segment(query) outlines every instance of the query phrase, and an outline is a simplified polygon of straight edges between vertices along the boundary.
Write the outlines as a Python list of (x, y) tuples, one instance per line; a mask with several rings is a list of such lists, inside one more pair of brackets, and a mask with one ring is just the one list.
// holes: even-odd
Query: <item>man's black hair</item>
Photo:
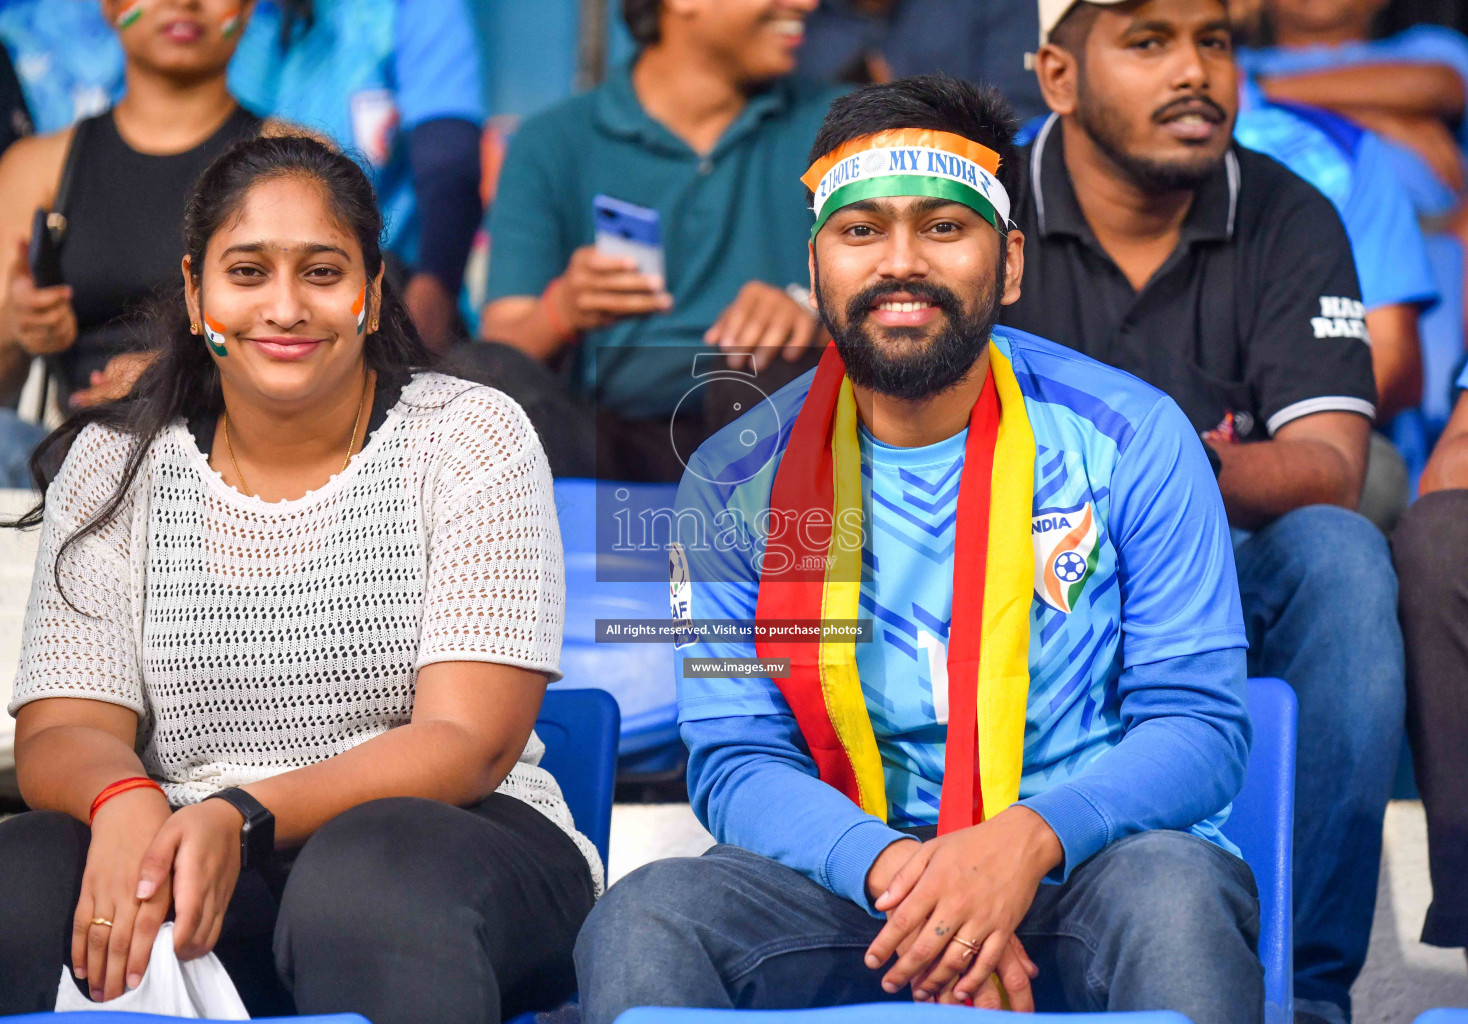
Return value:
[(811, 149), (811, 163), (850, 140), (886, 130), (909, 128), (936, 130), (956, 134), (994, 150), (1001, 157), (997, 177), (1011, 198), (1017, 196), (1021, 177), (1013, 141), (1018, 122), (1011, 107), (998, 90), (989, 86), (978, 86), (941, 74), (929, 74), (864, 87), (832, 102)]
[(657, 43), (660, 39), (660, 26), (661, 0), (622, 0), (622, 9), (624, 20), (631, 36), (640, 49)]

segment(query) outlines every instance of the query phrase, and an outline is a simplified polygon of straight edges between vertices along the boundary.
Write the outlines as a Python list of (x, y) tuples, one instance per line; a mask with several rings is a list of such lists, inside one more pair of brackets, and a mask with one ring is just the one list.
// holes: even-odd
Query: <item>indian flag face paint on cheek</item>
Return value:
[(352, 307), (352, 311), (355, 315), (357, 332), (360, 336), (364, 332), (366, 321), (365, 294), (365, 282), (363, 287)]
[(228, 353), (224, 335), (225, 327), (205, 313), (203, 317), (204, 336), (212, 353), (219, 357), (226, 357)]
[(226, 17), (222, 24), (222, 34), (225, 39), (230, 38), (238, 32), (240, 26), (241, 16), (241, 10), (237, 7)]
[(138, 22), (143, 14), (144, 6), (144, 0), (131, 0), (120, 12), (115, 20), (115, 25), (118, 30), (125, 30)]

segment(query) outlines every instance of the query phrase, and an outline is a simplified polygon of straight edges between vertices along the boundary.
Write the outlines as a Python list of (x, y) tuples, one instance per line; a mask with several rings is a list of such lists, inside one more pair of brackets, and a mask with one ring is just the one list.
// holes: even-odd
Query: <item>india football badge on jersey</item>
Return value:
[(669, 590), (671, 615), (675, 629), (675, 648), (685, 647), (694, 643), (697, 638), (692, 628), (692, 600), (693, 592), (690, 569), (685, 550), (681, 543), (673, 542), (669, 547)]
[(1032, 517), (1032, 537), (1035, 559), (1035, 591), (1040, 600), (1050, 607), (1067, 614), (1071, 612), (1096, 568), (1098, 553), (1098, 536), (1093, 505), (1089, 501), (1072, 510), (1044, 511)]

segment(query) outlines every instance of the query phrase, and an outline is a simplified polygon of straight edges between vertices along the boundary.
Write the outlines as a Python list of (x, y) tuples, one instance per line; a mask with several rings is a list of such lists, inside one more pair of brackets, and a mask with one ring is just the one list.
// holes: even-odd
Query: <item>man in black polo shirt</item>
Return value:
[(1295, 986), (1297, 1021), (1349, 1021), (1349, 988), (1364, 962), (1375, 904), (1383, 815), (1400, 742), (1403, 707), (1403, 650), (1395, 612), (1396, 582), (1383, 536), (1356, 512), (1376, 397), (1358, 284), (1347, 237), (1330, 201), (1281, 165), (1230, 143), (1238, 91), (1223, 0), (1039, 0), (1042, 33), (1049, 36), (1035, 59), (1039, 82), (1053, 115), (1020, 158), (1027, 162), (1029, 187), (1016, 206), (1015, 221), (1026, 236), (1024, 294), (1001, 314), (1004, 323), (1054, 339), (1136, 374), (1174, 397), (1208, 445), (1236, 537), (1236, 560), (1248, 633), (1250, 674), (1279, 676), (1294, 686), (1300, 705), (1295, 842)]

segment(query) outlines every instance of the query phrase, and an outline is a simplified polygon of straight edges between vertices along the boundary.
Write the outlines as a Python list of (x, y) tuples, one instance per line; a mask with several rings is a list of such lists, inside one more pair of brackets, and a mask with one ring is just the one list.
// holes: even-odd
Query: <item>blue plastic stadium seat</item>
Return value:
[(556, 778), (578, 829), (597, 847), (603, 862), (607, 863), (614, 788), (619, 714), (617, 704), (610, 694), (600, 689), (575, 689), (559, 684), (547, 690), (535, 728), (546, 749), (540, 764)]
[(1427, 1011), (1416, 1018), (1413, 1024), (1468, 1024), (1468, 1008), (1441, 1008)]
[(615, 1024), (782, 1024), (946, 1024), (1013, 1024), (1018, 1021), (1034, 1024), (1190, 1024), (1189, 1018), (1175, 1012), (1163, 1011), (1098, 1014), (1061, 1014), (1039, 1013), (1017, 1017), (1010, 1012), (979, 1010), (964, 1006), (943, 1006), (890, 1002), (808, 1010), (751, 1011), (665, 1008), (635, 1008), (620, 1014)]
[[(596, 845), (605, 866), (608, 862), (608, 849), (617, 755), (618, 707), (611, 695), (601, 689), (569, 689), (559, 684), (547, 690), (535, 728), (546, 749), (540, 764), (556, 778), (578, 829)], [(540, 1014), (527, 1012), (509, 1020), (505, 1024), (535, 1024)]]
[(635, 484), (565, 478), (555, 480), (555, 497), (565, 555), (567, 602), (561, 665), (566, 678), (594, 683), (614, 696), (621, 711), (618, 772), (623, 778), (677, 773), (687, 756), (678, 734), (673, 647), (660, 643), (595, 643), (595, 620), (618, 618), (669, 619), (667, 544), (677, 486), (669, 484)]
[(1292, 1019), (1293, 994), (1292, 921), (1292, 844), (1297, 717), (1297, 701), (1291, 688), (1280, 679), (1263, 678), (1248, 680), (1247, 702), (1253, 726), (1253, 741), (1245, 781), (1222, 832), (1237, 845), (1253, 872), (1259, 890), (1261, 917), (1259, 952), (1264, 968), (1266, 1024), (1285, 1024)]

